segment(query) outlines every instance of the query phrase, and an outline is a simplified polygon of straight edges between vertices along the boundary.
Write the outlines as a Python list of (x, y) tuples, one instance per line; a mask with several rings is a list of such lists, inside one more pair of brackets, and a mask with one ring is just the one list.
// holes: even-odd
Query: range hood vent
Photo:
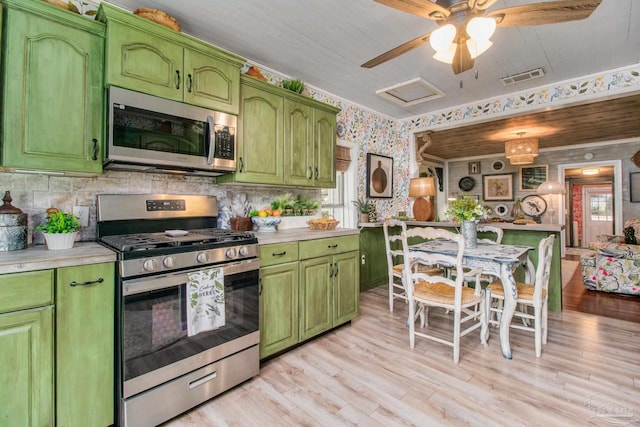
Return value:
[(535, 69), (520, 73), (507, 76), (500, 78), (500, 81), (506, 86), (518, 83), (537, 78), (544, 76), (544, 72), (542, 68), (537, 68)]

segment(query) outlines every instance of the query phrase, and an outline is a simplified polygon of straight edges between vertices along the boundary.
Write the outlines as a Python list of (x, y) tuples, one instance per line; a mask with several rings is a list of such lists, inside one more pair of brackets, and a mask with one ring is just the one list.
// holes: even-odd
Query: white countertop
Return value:
[[(542, 231), (551, 232), (559, 232), (565, 229), (565, 225), (557, 224), (538, 224), (518, 225), (510, 223), (494, 222), (490, 223), (484, 223), (481, 225), (489, 225), (504, 229), (505, 230)], [(405, 221), (407, 225), (419, 226), (442, 227), (458, 227), (458, 223), (448, 222), (426, 222), (407, 220), (409, 221)], [(376, 222), (374, 223), (359, 223), (358, 226), (362, 228), (373, 227), (382, 227), (383, 222)]]
[(15, 251), (0, 252), (0, 274), (23, 272), (55, 268), (85, 265), (116, 261), (116, 253), (95, 242), (75, 242), (73, 249), (63, 250), (48, 250), (46, 245), (31, 245), (27, 249)]
[(265, 244), (282, 243), (305, 240), (354, 235), (358, 235), (361, 230), (354, 228), (337, 228), (333, 230), (312, 230), (308, 227), (302, 228), (292, 228), (283, 230), (279, 230), (275, 232), (255, 232), (255, 234), (258, 239), (259, 244)]

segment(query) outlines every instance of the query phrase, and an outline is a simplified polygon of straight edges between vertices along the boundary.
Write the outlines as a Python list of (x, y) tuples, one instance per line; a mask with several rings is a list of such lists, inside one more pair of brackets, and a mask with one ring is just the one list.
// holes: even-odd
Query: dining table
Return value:
[[(478, 240), (475, 248), (465, 248), (463, 255), (463, 266), (470, 268), (480, 268), (483, 274), (488, 274), (499, 278), (503, 286), (505, 298), (502, 315), (500, 319), (499, 332), (502, 354), (507, 359), (512, 359), (509, 337), (510, 324), (516, 308), (517, 290), (514, 272), (518, 266), (523, 266), (525, 270), (525, 281), (529, 283), (535, 276), (535, 267), (529, 256), (529, 252), (535, 248), (529, 246), (500, 244)], [(454, 241), (437, 239), (410, 245), (409, 250), (443, 254), (456, 257), (458, 252), (458, 244)]]

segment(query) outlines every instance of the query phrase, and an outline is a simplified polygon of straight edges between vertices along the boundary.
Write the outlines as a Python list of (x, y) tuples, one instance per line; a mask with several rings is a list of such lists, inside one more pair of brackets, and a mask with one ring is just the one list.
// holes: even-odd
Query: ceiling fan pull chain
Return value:
[(474, 76), (476, 80), (478, 80), (479, 74), (478, 69), (475, 69), (474, 72)]
[(460, 89), (463, 89), (463, 80), (461, 79), (459, 83)]

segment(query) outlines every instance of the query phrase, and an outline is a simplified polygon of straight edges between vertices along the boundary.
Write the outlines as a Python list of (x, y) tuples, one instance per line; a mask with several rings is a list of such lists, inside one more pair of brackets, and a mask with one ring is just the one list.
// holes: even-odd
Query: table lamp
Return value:
[(413, 216), (418, 221), (429, 221), (433, 220), (434, 212), (433, 205), (430, 199), (431, 196), (435, 196), (436, 194), (434, 177), (410, 178), (409, 197), (415, 197), (416, 199), (413, 206)]
[[(544, 195), (563, 194), (566, 192), (564, 184), (560, 182), (554, 181), (544, 181), (536, 190), (537, 195)], [(549, 209), (550, 223), (553, 223), (554, 219), (554, 215), (553, 200), (549, 205)]]

